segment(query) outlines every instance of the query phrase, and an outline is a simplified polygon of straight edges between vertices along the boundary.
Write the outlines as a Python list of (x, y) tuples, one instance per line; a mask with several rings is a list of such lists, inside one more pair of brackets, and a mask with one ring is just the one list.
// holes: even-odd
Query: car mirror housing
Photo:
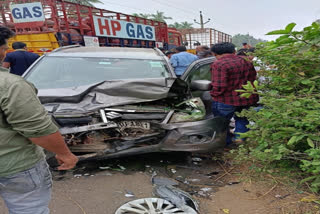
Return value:
[(193, 90), (207, 91), (211, 90), (212, 87), (211, 82), (212, 81), (206, 80), (194, 80), (192, 81), (191, 82), (191, 87), (189, 87)]

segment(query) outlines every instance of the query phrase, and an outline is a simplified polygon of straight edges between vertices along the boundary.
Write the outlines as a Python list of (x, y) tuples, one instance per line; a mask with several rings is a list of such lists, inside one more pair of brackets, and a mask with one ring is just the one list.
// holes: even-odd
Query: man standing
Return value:
[(248, 49), (252, 48), (251, 45), (245, 42), (243, 42), (242, 45), (243, 45), (242, 49)]
[(251, 60), (251, 62), (254, 58), (254, 56), (250, 55), (250, 53), (254, 53), (255, 52), (255, 48), (251, 48), (247, 49), (241, 48), (243, 49), (238, 50), (236, 54), (236, 55), (241, 56), (248, 60)]
[[(235, 133), (244, 133), (248, 131), (247, 125), (249, 124), (248, 119), (239, 117), (234, 113), (240, 112), (244, 109), (247, 109), (251, 106), (256, 105), (259, 99), (258, 95), (253, 95), (249, 98), (241, 98), (239, 93), (234, 90), (241, 89), (248, 81), (252, 82), (256, 80), (256, 71), (251, 61), (246, 60), (242, 57), (235, 55), (235, 46), (231, 43), (224, 42), (226, 43), (219, 43), (212, 46), (211, 50), (217, 59), (211, 66), (212, 80), (212, 87), (211, 95), (213, 99), (212, 108), (213, 114), (216, 116), (221, 116), (229, 120), (234, 117), (236, 126)], [(229, 132), (226, 141), (229, 146), (232, 142), (232, 136)], [(236, 134), (235, 142), (242, 142), (243, 140)]]
[(163, 47), (158, 47), (159, 51), (160, 50), (164, 55), (166, 51), (165, 50)]
[(199, 45), (201, 46), (197, 46), (196, 49), (196, 53), (199, 59), (208, 58), (206, 57), (211, 57), (212, 55), (212, 54), (209, 47), (205, 45)]
[(27, 51), (27, 47), (25, 43), (19, 42), (15, 42), (12, 44), (12, 48), (16, 51), (7, 54), (5, 58), (2, 66), (5, 68), (10, 68), (10, 73), (17, 75), (22, 76), (23, 74), (29, 67), (34, 62), (39, 58), (39, 55)]
[(174, 69), (176, 76), (178, 77), (182, 76), (185, 71), (189, 65), (193, 62), (199, 58), (196, 55), (188, 53), (186, 47), (184, 46), (180, 46), (176, 48), (177, 53), (171, 56), (170, 61), (170, 62)]
[(166, 51), (165, 54), (168, 58), (169, 59), (171, 59), (172, 55), (177, 53), (173, 51), (168, 50), (170, 51)]
[[(56, 154), (56, 158), (60, 165), (58, 170), (67, 170), (73, 168), (76, 164), (78, 159), (70, 151), (66, 145), (63, 138), (43, 107), (40, 102), (36, 94), (36, 90), (32, 84), (27, 82), (19, 76), (10, 74), (7, 69), (0, 66), (0, 134), (1, 138), (0, 143), (0, 195), (4, 200), (9, 210), (9, 214), (49, 214), (48, 204), (50, 200), (52, 183), (51, 176), (42, 148), (43, 148)], [(0, 27), (0, 63), (2, 60), (8, 47), (7, 40), (14, 35), (8, 28)]]

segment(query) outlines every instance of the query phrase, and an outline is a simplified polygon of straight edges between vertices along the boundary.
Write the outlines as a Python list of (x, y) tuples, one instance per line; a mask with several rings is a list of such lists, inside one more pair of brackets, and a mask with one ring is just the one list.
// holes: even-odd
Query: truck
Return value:
[(15, 37), (9, 41), (9, 44), (18, 41), (26, 43), (29, 51), (41, 55), (47, 52), (50, 52), (59, 47), (68, 45), (79, 44), (89, 46), (106, 46), (129, 47), (138, 47), (147, 48), (162, 47), (166, 50), (182, 45), (182, 40), (181, 33), (173, 28), (169, 28), (165, 22), (161, 22), (103, 9), (88, 6), (61, 0), (2, 0), (0, 7), (0, 25), (6, 26), (16, 33)]
[(205, 45), (209, 47), (213, 45), (214, 44), (222, 42), (232, 42), (232, 36), (215, 29), (211, 28), (193, 28), (191, 29), (179, 29), (180, 33), (182, 34), (182, 38), (188, 50), (188, 52), (195, 54), (195, 48), (200, 45)]

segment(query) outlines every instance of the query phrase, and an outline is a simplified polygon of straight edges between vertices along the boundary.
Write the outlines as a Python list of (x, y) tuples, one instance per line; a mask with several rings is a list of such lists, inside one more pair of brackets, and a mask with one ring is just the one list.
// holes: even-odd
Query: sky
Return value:
[[(234, 35), (239, 33), (244, 34), (248, 33), (256, 38), (260, 38), (268, 40), (275, 39), (264, 34), (273, 30), (283, 29), (288, 23), (295, 22), (297, 25), (295, 29), (299, 30), (309, 25), (317, 19), (320, 19), (320, 0), (176, 0), (172, 1), (166, 0), (100, 0), (105, 4), (95, 4), (96, 7), (107, 9), (112, 11), (121, 12), (126, 14), (139, 13), (154, 13), (158, 10), (164, 12), (166, 16), (172, 17), (172, 20), (167, 20), (168, 25), (169, 23), (187, 21), (193, 24), (195, 19), (199, 22), (200, 16), (198, 11), (202, 11), (205, 22), (209, 18), (212, 20), (204, 27), (214, 28), (228, 34)], [(197, 23), (192, 27), (200, 27)]]

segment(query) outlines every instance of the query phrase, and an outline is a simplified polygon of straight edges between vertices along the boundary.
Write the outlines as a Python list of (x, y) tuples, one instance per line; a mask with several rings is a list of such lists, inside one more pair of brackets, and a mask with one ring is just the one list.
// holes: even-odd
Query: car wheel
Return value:
[(126, 213), (135, 214), (160, 214), (164, 213), (181, 214), (196, 214), (196, 212), (192, 208), (188, 206), (184, 206), (183, 208), (179, 208), (174, 205), (168, 201), (165, 200), (160, 198), (143, 198), (145, 199), (140, 199), (132, 201), (129, 202), (123, 205), (117, 210), (115, 214), (128, 214)]

